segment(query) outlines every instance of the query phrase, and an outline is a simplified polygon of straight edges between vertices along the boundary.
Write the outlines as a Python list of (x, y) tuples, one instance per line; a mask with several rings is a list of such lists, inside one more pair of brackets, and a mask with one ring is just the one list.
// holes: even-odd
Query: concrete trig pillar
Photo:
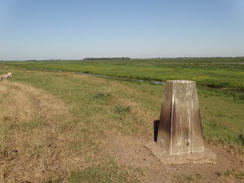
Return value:
[(196, 85), (194, 81), (180, 80), (170, 80), (166, 82), (166, 83), (159, 125), (157, 140), (157, 144), (165, 151), (170, 155), (178, 155), (187, 153), (202, 152), (204, 151), (203, 139), (202, 130), (201, 119), (200, 115)]
[(158, 120), (154, 121), (154, 141), (156, 140), (156, 142), (151, 142), (145, 144), (145, 147), (149, 149), (163, 164), (190, 164), (209, 163), (216, 164), (217, 160), (215, 153), (208, 149), (204, 148), (203, 141), (202, 129), (200, 113), (199, 109), (198, 98), (196, 89), (196, 85), (194, 81), (180, 80), (170, 80), (166, 82), (163, 102), (161, 110), (161, 114), (160, 119), (158, 125)]

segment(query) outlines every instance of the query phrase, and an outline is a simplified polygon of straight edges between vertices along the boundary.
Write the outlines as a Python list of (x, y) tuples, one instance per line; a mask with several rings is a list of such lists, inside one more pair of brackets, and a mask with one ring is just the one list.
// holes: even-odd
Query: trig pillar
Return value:
[(196, 88), (196, 84), (194, 81), (182, 80), (170, 80), (166, 82), (166, 83), (159, 125), (157, 140), (157, 144), (165, 151), (170, 155), (177, 155), (204, 151), (203, 138), (201, 120), (198, 101), (198, 97)]

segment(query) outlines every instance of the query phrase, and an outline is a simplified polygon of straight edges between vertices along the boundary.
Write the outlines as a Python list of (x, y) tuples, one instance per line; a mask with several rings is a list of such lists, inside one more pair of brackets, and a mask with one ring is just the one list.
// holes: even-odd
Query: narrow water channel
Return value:
[(65, 71), (54, 69), (42, 69), (34, 67), (31, 67), (31, 69), (38, 70), (48, 71), (59, 72), (71, 72), (75, 74), (88, 75), (93, 76), (100, 77), (108, 79), (112, 79), (125, 80), (131, 81), (144, 82), (149, 82), (153, 84), (160, 85), (165, 85), (165, 82), (161, 81), (151, 80), (138, 79), (132, 78), (122, 77), (118, 77), (105, 75), (93, 74), (81, 72), (79, 72)]

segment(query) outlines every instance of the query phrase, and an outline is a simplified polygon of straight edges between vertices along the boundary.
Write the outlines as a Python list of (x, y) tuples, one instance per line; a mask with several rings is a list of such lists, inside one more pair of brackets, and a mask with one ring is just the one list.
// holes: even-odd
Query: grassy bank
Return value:
[[(106, 79), (67, 72), (62, 73), (29, 69), (32, 67), (56, 69), (61, 69), (71, 71), (81, 71), (76, 68), (84, 67), (83, 61), (76, 62), (21, 62), (1, 63), (0, 73), (14, 72), (13, 80), (0, 81), (1, 121), (1, 150), (2, 175), (5, 182), (22, 181), (34, 181), (57, 182), (61, 181), (78, 182), (82, 180), (86, 182), (136, 182), (143, 180), (144, 174), (140, 169), (132, 166), (119, 164), (107, 148), (111, 142), (119, 136), (132, 136), (136, 138), (143, 135), (149, 140), (153, 140), (153, 121), (159, 118), (164, 86), (145, 82), (127, 81)], [(243, 152), (244, 138), (244, 122), (244, 107), (242, 102), (231, 95), (219, 92), (218, 88), (206, 88), (202, 86), (198, 89), (202, 120), (205, 140), (209, 140), (230, 145)], [(136, 66), (117, 66), (110, 63), (104, 62), (102, 66), (97, 66), (101, 70), (115, 67), (125, 75), (127, 71), (131, 73), (133, 67), (136, 74), (141, 72), (135, 68), (143, 68), (148, 69), (141, 75), (145, 76), (150, 68), (145, 66), (147, 62), (135, 61)], [(241, 75), (236, 79), (242, 82), (242, 71), (238, 70), (240, 65), (234, 66), (230, 63), (229, 71), (232, 66), (235, 74)], [(232, 87), (231, 92), (241, 92)], [(227, 72), (222, 70), (214, 73), (216, 78), (218, 72)], [(209, 64), (218, 65), (217, 63), (210, 62)], [(167, 64), (160, 69), (164, 70)], [(151, 67), (159, 69), (155, 65)], [(191, 76), (198, 75), (190, 73)], [(69, 69), (74, 66), (74, 70)]]
[[(1, 174), (4, 178), (4, 182), (29, 181), (59, 182), (61, 181), (80, 182), (81, 179), (85, 182), (95, 182), (103, 180), (105, 182), (137, 182), (142, 174), (132, 167), (122, 167), (116, 163), (114, 159), (104, 147), (118, 132), (131, 134), (138, 133), (147, 133), (145, 128), (141, 129), (134, 122), (134, 108), (129, 111), (117, 111), (116, 108), (121, 107), (128, 107), (123, 103), (123, 98), (126, 91), (122, 91), (122, 85), (101, 79), (79, 76), (67, 73), (60, 74), (49, 72), (40, 72), (20, 71), (12, 69), (15, 74), (14, 78), (10, 81), (1, 81), (1, 101), (5, 101), (1, 106), (1, 161), (4, 165)], [(144, 124), (147, 127), (146, 120), (140, 119)]]

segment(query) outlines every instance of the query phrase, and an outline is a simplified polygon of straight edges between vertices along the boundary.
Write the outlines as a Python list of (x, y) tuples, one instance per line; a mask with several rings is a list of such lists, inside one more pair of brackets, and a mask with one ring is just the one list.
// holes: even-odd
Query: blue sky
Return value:
[(0, 60), (19, 60), (42, 59), (81, 59), (87, 57), (122, 57), (141, 58), (164, 57), (185, 57), (244, 56), (244, 0), (127, 0), (0, 0)]

